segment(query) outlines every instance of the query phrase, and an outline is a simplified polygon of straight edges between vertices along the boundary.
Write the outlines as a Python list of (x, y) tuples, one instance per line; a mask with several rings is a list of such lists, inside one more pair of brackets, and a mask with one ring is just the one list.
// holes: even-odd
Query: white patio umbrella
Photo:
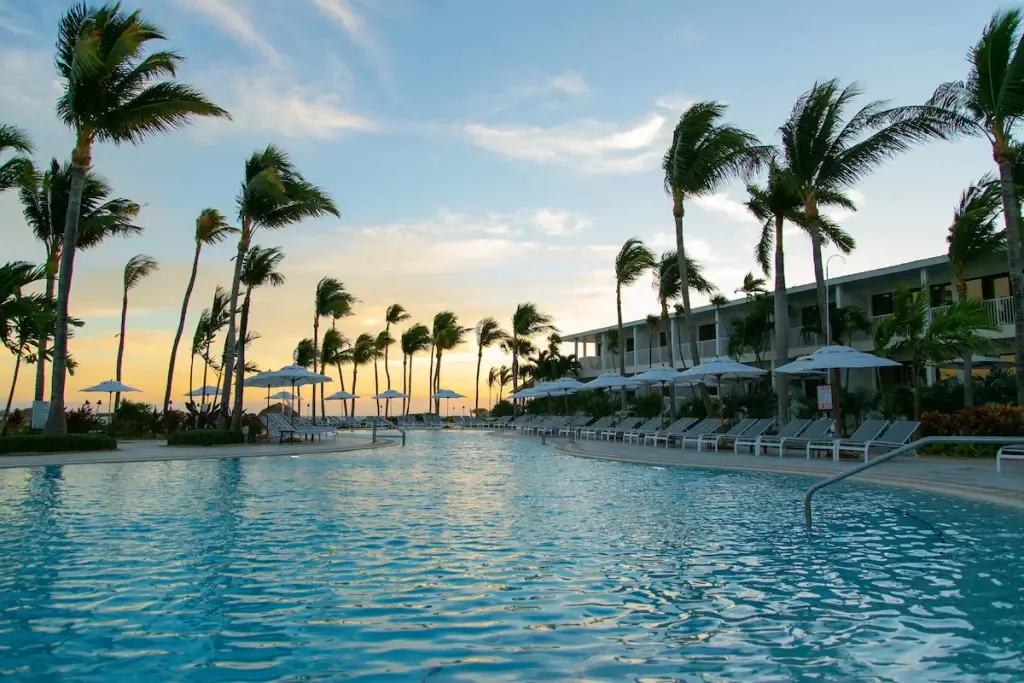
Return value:
[(356, 399), (360, 397), (349, 392), (342, 390), (340, 390), (330, 395), (325, 397), (324, 396), (324, 400), (331, 400), (344, 401)]
[[(976, 368), (982, 368), (993, 369), (1001, 367), (1013, 366), (1015, 362), (996, 357), (985, 356), (977, 354), (972, 354), (971, 358), (972, 366)], [(955, 358), (940, 364), (940, 367), (955, 368), (962, 368), (964, 363), (963, 358)]]
[(547, 384), (545, 389), (548, 396), (563, 396), (565, 403), (565, 410), (568, 411), (568, 403), (567, 399), (568, 395), (579, 391), (585, 387), (585, 384), (571, 377), (564, 377)]
[(453, 399), (465, 398), (465, 396), (451, 390), (445, 389), (439, 389), (430, 399), (442, 399), (446, 400), (446, 412), (450, 412), (450, 400)]
[(111, 397), (113, 393), (138, 392), (139, 390), (121, 383), (115, 380), (107, 380), (96, 385), (80, 390), (84, 393), (108, 393), (108, 403), (107, 424), (110, 425), (111, 419)]
[(274, 394), (270, 396), (271, 399), (280, 400), (294, 400), (296, 397), (296, 395), (290, 392), (286, 391), (282, 391)]
[(389, 415), (389, 403), (391, 399), (403, 399), (409, 397), (405, 394), (394, 389), (390, 389), (371, 397), (375, 400), (384, 400), (387, 402), (385, 412)]
[(753, 366), (744, 364), (727, 357), (716, 357), (707, 360), (696, 366), (683, 371), (678, 375), (677, 380), (686, 381), (700, 381), (712, 376), (719, 385), (719, 405), (720, 421), (724, 427), (724, 405), (721, 393), (721, 381), (723, 377), (752, 377), (767, 374), (766, 370)]
[[(276, 371), (265, 373), (259, 381), (264, 383), (277, 381), (282, 382), (272, 386), (290, 386), (294, 392), (295, 388), (307, 385), (324, 383), (333, 381), (330, 377), (310, 371), (306, 368), (295, 365), (288, 365)], [(291, 419), (294, 424), (294, 411)], [(258, 375), (249, 379), (258, 379)], [(253, 384), (250, 386), (259, 386), (259, 384)], [(263, 384), (268, 387), (272, 384)]]
[(217, 397), (220, 393), (220, 388), (212, 386), (206, 386), (199, 388), (185, 394), (186, 397), (195, 397), (212, 396)]
[(653, 384), (660, 385), (661, 405), (660, 415), (661, 421), (661, 426), (664, 427), (664, 387), (668, 384), (673, 383), (680, 377), (681, 373), (677, 370), (666, 364), (661, 364), (651, 368), (644, 372), (630, 378), (630, 379), (647, 384)]
[(243, 380), (243, 387), (258, 387), (267, 389), (267, 408), (269, 408), (271, 397), (269, 389), (284, 386), (290, 386), (290, 382), (277, 377), (272, 372), (264, 371)]
[(605, 389), (610, 390), (620, 390), (624, 391), (629, 388), (635, 388), (642, 385), (631, 377), (626, 377), (617, 372), (611, 371), (600, 374), (596, 378), (585, 383), (582, 390), (598, 390)]

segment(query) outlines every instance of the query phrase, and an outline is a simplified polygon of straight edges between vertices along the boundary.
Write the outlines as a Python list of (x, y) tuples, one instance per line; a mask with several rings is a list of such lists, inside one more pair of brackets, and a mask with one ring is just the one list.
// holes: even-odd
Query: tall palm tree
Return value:
[[(357, 392), (357, 379), (359, 367), (368, 363), (375, 357), (376, 352), (376, 338), (372, 335), (368, 333), (362, 333), (357, 338), (352, 348), (352, 361), (353, 368), (351, 393), (355, 395)], [(351, 415), (356, 416), (356, 398), (352, 399)]]
[(64, 401), (68, 332), (67, 319), (72, 275), (86, 175), (91, 168), (93, 143), (105, 142), (137, 144), (154, 135), (183, 127), (196, 117), (228, 117), (227, 112), (211, 102), (197, 90), (172, 80), (183, 57), (172, 51), (146, 52), (152, 42), (166, 40), (159, 28), (145, 20), (139, 11), (125, 12), (118, 3), (94, 7), (80, 2), (71, 6), (62, 17), (58, 30), (56, 67), (64, 89), (57, 102), (57, 115), (75, 134), (75, 143), (71, 158), (71, 176), (64, 237), (58, 276), (57, 309), (49, 413), (45, 433), (50, 436), (63, 436), (67, 434)]
[[(670, 327), (672, 320), (669, 315), (668, 304), (680, 298), (681, 282), (679, 274), (677, 251), (671, 250), (663, 253), (656, 266), (654, 286), (657, 291), (662, 317), (666, 324), (665, 332), (671, 337)], [(688, 289), (709, 296), (717, 292), (717, 287), (705, 277), (703, 265), (689, 256), (685, 256), (689, 285)], [(670, 342), (669, 347), (669, 364), (675, 368), (674, 350)], [(683, 319), (683, 307), (677, 304), (674, 308), (677, 320)], [(682, 352), (682, 335), (679, 335), (680, 360), (686, 365)], [(676, 388), (673, 384), (672, 391), (674, 396)]]
[[(337, 299), (333, 308), (330, 313), (332, 329), (336, 329), (338, 320), (347, 317), (354, 315), (354, 305), (360, 301), (354, 296), (347, 292), (344, 297)], [(351, 362), (351, 344), (347, 337), (342, 335), (345, 342), (341, 360), (342, 365), (347, 364)], [(348, 415), (348, 403), (343, 401), (342, 406), (343, 411), (346, 416)], [(320, 400), (322, 412), (324, 408), (323, 388), (321, 387), (321, 396)], [(325, 374), (326, 367), (323, 362), (323, 358), (321, 358), (321, 374)], [(345, 388), (343, 377), (340, 381), (340, 388), (343, 392)]]
[(225, 342), (224, 412), (227, 416), (227, 403), (232, 395), (232, 381), (235, 389), (230, 416), (230, 427), (234, 430), (240, 429), (242, 412), (242, 382), (244, 378), (241, 369), (235, 370), (236, 318), (241, 281), (241, 266), (255, 233), (261, 228), (270, 229), (282, 228), (308, 219), (329, 215), (340, 216), (331, 198), (320, 188), (308, 182), (299, 172), (285, 152), (276, 146), (271, 145), (254, 153), (246, 160), (241, 190), (236, 199), (240, 232), (231, 289), (228, 330)]
[[(168, 369), (163, 408), (165, 412), (169, 409), (174, 371), (178, 347), (183, 333), (188, 307), (197, 276), (201, 250), (204, 245), (212, 245), (222, 242), (230, 234), (237, 232), (237, 229), (229, 225), (225, 217), (218, 210), (211, 208), (205, 208), (196, 220), (194, 237), (195, 243), (195, 249), (192, 267), (182, 304), (178, 326), (173, 340)], [(81, 228), (86, 224), (83, 220)]]
[[(625, 336), (622, 315), (622, 287), (634, 284), (646, 273), (655, 267), (655, 255), (639, 238), (629, 238), (620, 249), (616, 256), (614, 265), (617, 322), (619, 342), (619, 372), (625, 376)], [(626, 392), (620, 392), (622, 396), (622, 409), (626, 410)]]
[[(1006, 248), (1006, 232), (997, 230), (996, 223), (1001, 206), (1000, 186), (995, 183), (990, 175), (986, 175), (977, 183), (966, 189), (962, 194), (947, 235), (948, 254), (959, 300), (968, 298), (966, 272), (971, 265), (992, 259)], [(964, 367), (964, 402), (966, 407), (973, 407), (974, 390), (972, 357), (972, 349), (964, 349), (962, 356)]]
[[(397, 325), (410, 319), (411, 315), (406, 310), (400, 303), (395, 303), (386, 308), (385, 319), (385, 332), (390, 336), (390, 326)], [(389, 366), (389, 344), (384, 350), (384, 361), (387, 386), (390, 391), (392, 387)], [(385, 405), (389, 406), (390, 402)]]
[(914, 392), (914, 416), (919, 418), (921, 410), (920, 384), (926, 363), (943, 363), (963, 353), (965, 349), (986, 352), (992, 343), (980, 331), (997, 331), (999, 328), (982, 302), (971, 298), (959, 299), (943, 310), (929, 316), (930, 298), (928, 289), (912, 292), (906, 283), (901, 282), (893, 298), (894, 310), (892, 315), (881, 320), (875, 327), (874, 345), (877, 355), (892, 357), (909, 358)]
[[(205, 348), (203, 354), (204, 363), (203, 386), (208, 386), (208, 371), (213, 361), (212, 350), (212, 345), (218, 333), (228, 325), (228, 294), (219, 284), (215, 289), (214, 296), (208, 314), (207, 327), (204, 331)], [(206, 398), (205, 393), (201, 399), (202, 405), (205, 405)], [(225, 398), (221, 397), (222, 403)], [(222, 365), (219, 370), (223, 369)]]
[[(123, 293), (119, 341), (117, 354), (115, 379), (120, 382), (122, 375), (122, 366), (126, 332), (126, 322), (128, 306), (128, 293), (143, 280), (158, 269), (158, 264), (151, 256), (139, 254), (129, 259), (124, 268), (123, 275)], [(120, 392), (116, 392), (114, 400), (114, 407), (115, 413), (120, 403)]]
[[(443, 311), (435, 315), (432, 333), (433, 351), (436, 361), (433, 368), (433, 376), (431, 394), (436, 393), (440, 388), (441, 366), (444, 352), (455, 348), (464, 342), (466, 336), (472, 329), (461, 325), (457, 315), (450, 311)], [(439, 414), (440, 406), (440, 400), (435, 398), (434, 412)]]
[[(39, 172), (29, 161), (24, 164), (24, 172), (20, 177), (19, 194), (23, 215), (33, 234), (43, 245), (45, 253), (45, 279), (44, 290), (47, 300), (54, 301), (57, 277), (64, 236), (71, 177), (71, 163), (61, 165), (55, 158), (44, 172)], [(134, 223), (139, 211), (138, 205), (125, 199), (110, 197), (112, 190), (107, 183), (92, 172), (87, 172), (84, 181), (76, 250), (92, 249), (110, 236), (127, 236), (141, 233), (143, 228)], [(43, 401), (44, 393), (48, 337), (43, 339), (42, 353), (37, 361), (34, 400)]]
[[(1015, 349), (1024, 349), (1024, 256), (1021, 245), (1021, 218), (1013, 171), (1016, 153), (1013, 135), (1015, 126), (1024, 114), (1024, 39), (1021, 34), (1022, 12), (1019, 8), (997, 11), (983, 31), (981, 37), (968, 53), (969, 70), (966, 81), (947, 82), (939, 86), (927, 103), (947, 116), (946, 132), (986, 138), (989, 142), (998, 170), (998, 181), (1004, 218), (1010, 281), (1015, 313)], [(1024, 352), (1018, 351), (1015, 356), (1017, 377), (1024, 377)], [(1018, 405), (1024, 405), (1024, 381), (1017, 381)]]
[[(499, 322), (494, 317), (488, 317), (478, 321), (475, 332), (478, 349), (474, 403), (474, 410), (479, 409), (479, 387), (482, 357), (484, 349), (503, 342), (509, 338), (508, 333), (502, 329)], [(494, 386), (489, 377), (489, 387)]]
[[(248, 251), (243, 262), (241, 278), (241, 284), (245, 289), (239, 324), (239, 335), (242, 340), (247, 338), (250, 313), (252, 290), (266, 286), (275, 287), (282, 286), (285, 282), (285, 277), (279, 269), (285, 254), (278, 248), (265, 248), (254, 244)], [(238, 345), (238, 362), (244, 373), (246, 346)], [(313, 348), (313, 358), (317, 358), (315, 342)]]
[[(314, 343), (312, 339), (308, 338), (304, 338), (299, 341), (293, 353), (293, 363), (304, 368), (315, 368), (316, 359), (316, 355), (314, 351)], [(301, 386), (296, 387), (298, 399), (298, 413), (301, 417), (301, 411), (302, 395)]]
[[(8, 416), (22, 360), (30, 360), (30, 347), (38, 344), (39, 337), (47, 335), (47, 320), (43, 320), (47, 301), (39, 295), (24, 295), (22, 289), (43, 278), (43, 270), (28, 262), (7, 262), (0, 267), (0, 344), (15, 355), (15, 363), (12, 376), (12, 384), (3, 418)], [(6, 428), (6, 418), (2, 427)]]
[(413, 374), (412, 369), (413, 358), (415, 354), (426, 350), (430, 347), (431, 332), (424, 324), (416, 323), (409, 328), (401, 335), (400, 343), (404, 358), (408, 360), (408, 374), (406, 375), (405, 359), (403, 362), (403, 376), (407, 378), (407, 384), (403, 382), (403, 391), (409, 398), (405, 399), (404, 414), (408, 416), (411, 403)]
[[(375, 338), (375, 346), (373, 359), (374, 367), (375, 395), (380, 394), (379, 379), (378, 361), (387, 357), (387, 348), (395, 342), (387, 330), (382, 330)], [(380, 416), (380, 401), (376, 400), (377, 415)]]
[(31, 140), (27, 133), (16, 126), (0, 123), (0, 159), (6, 154), (10, 153), (14, 155), (4, 161), (0, 162), (0, 193), (18, 186), (26, 172), (30, 167), (30, 163), (25, 156), (32, 153), (33, 147)]
[[(205, 357), (205, 351), (207, 347), (207, 332), (210, 327), (210, 309), (203, 309), (197, 322), (192, 341), (190, 363), (189, 386), (190, 395), (194, 389), (194, 368), (196, 356)], [(205, 369), (204, 371), (204, 382), (205, 380)], [(205, 391), (204, 393), (204, 403), (205, 401)]]
[[(314, 305), (313, 333), (314, 357), (319, 359), (319, 327), (320, 319), (327, 316), (332, 316), (338, 311), (350, 310), (353, 299), (352, 295), (346, 291), (344, 284), (335, 278), (331, 277), (323, 277), (318, 282), (315, 290)], [(317, 385), (313, 384), (311, 389), (312, 393), (312, 421), (316, 425), (317, 395)], [(321, 405), (322, 403), (322, 386), (321, 388)], [(320, 411), (323, 412), (323, 404)]]
[(648, 350), (649, 368), (653, 368), (653, 341), (656, 334), (661, 330), (662, 320), (660, 316), (656, 314), (648, 314), (645, 319), (647, 328), (648, 344)]
[(488, 412), (493, 406), (493, 389), (498, 384), (499, 378), (499, 372), (498, 368), (490, 367), (486, 380), (488, 388)]
[(512, 317), (512, 324), (509, 338), (501, 347), (512, 354), (512, 365), (511, 369), (513, 393), (518, 392), (519, 370), (519, 360), (526, 357), (532, 350), (531, 339), (537, 335), (549, 333), (558, 331), (553, 322), (552, 317), (539, 311), (536, 304), (529, 302), (519, 304)]
[[(341, 391), (345, 389), (342, 366), (351, 360), (351, 345), (341, 332), (333, 328), (325, 331), (320, 348), (321, 373), (326, 375), (326, 367), (331, 366), (337, 369)], [(343, 409), (346, 416), (348, 411), (346, 401), (342, 401)]]
[[(752, 172), (764, 163), (770, 154), (770, 148), (761, 145), (755, 136), (738, 128), (721, 122), (727, 107), (719, 102), (699, 102), (690, 106), (682, 115), (674, 130), (672, 144), (663, 157), (664, 186), (672, 198), (678, 267), (680, 272), (680, 297), (682, 301), (681, 326), (684, 338), (693, 342), (689, 345), (694, 366), (700, 363), (696, 329), (690, 317), (691, 310), (683, 224), (686, 200), (712, 194), (732, 178)], [(705, 384), (699, 383), (701, 396), (710, 412), (710, 401)]]
[(511, 369), (507, 366), (503, 365), (498, 369), (498, 381), (499, 393), (498, 402), (502, 402), (504, 389), (512, 380), (513, 374)]

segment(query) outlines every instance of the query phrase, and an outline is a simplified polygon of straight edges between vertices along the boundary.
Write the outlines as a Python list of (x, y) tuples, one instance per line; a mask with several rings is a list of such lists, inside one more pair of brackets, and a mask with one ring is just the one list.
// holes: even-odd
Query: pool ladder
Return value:
[(372, 442), (376, 444), (378, 437), (378, 424), (383, 423), (389, 425), (391, 429), (395, 430), (401, 434), (401, 445), (406, 447), (406, 430), (402, 428), (388, 418), (378, 417), (372, 421)]
[(923, 438), (908, 444), (899, 447), (892, 451), (823, 480), (815, 483), (806, 490), (803, 499), (805, 522), (809, 531), (812, 526), (812, 499), (815, 493), (840, 481), (924, 446), (935, 444), (963, 444), (1002, 445), (1019, 444), (1024, 441), (1024, 437), (980, 437), (932, 436)]

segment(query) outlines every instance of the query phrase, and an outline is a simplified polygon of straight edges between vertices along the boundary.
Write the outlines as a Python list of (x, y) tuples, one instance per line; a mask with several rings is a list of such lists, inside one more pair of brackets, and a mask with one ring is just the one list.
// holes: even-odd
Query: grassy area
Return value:
[(40, 453), (52, 453), (106, 451), (117, 449), (117, 442), (115, 438), (106, 435), (88, 434), (73, 434), (63, 437), (50, 437), (34, 434), (20, 434), (10, 436), (0, 437), (0, 455), (6, 455)]

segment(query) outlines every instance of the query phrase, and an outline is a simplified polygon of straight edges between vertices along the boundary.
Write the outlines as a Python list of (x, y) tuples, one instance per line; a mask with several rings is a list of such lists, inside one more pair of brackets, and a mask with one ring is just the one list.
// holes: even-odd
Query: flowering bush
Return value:
[[(965, 408), (954, 412), (946, 413), (934, 411), (921, 414), (920, 436), (1020, 436), (1024, 439), (1024, 420), (1019, 406), (1003, 405), (1002, 406)], [(930, 446), (922, 449), (922, 453), (973, 457), (982, 456), (993, 457), (997, 447), (972, 444), (943, 444)]]

